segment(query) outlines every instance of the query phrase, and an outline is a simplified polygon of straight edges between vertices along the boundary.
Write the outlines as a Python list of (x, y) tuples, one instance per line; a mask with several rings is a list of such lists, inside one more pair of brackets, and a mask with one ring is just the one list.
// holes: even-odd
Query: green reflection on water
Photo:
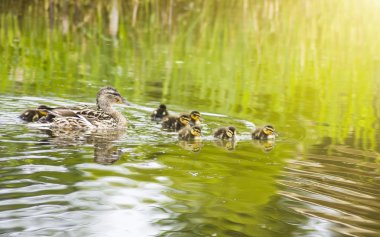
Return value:
[[(136, 181), (155, 182), (152, 177), (163, 176), (170, 177), (170, 183), (164, 187), (171, 190), (165, 194), (177, 202), (159, 203), (173, 215), (174, 225), (185, 226), (178, 234), (202, 232), (212, 235), (217, 226), (227, 228), (217, 233), (229, 235), (240, 233), (253, 234), (260, 230), (269, 235), (259, 223), (270, 223), (268, 204), (274, 203), (273, 196), (277, 191), (275, 178), (280, 174), (286, 158), (294, 158), (300, 152), (294, 147), (296, 142), (302, 148), (318, 143), (325, 137), (332, 138), (331, 144), (342, 143), (354, 134), (353, 147), (376, 151), (376, 131), (373, 127), (379, 116), (378, 81), (380, 31), (376, 24), (380, 5), (375, 1), (336, 0), (308, 1), (163, 1), (69, 1), (1, 1), (0, 6), (0, 93), (10, 95), (62, 98), (78, 101), (94, 101), (95, 92), (103, 85), (113, 85), (132, 102), (144, 105), (155, 105), (161, 101), (177, 111), (197, 109), (202, 112), (217, 113), (251, 121), (257, 124), (272, 123), (280, 132), (282, 144), (270, 153), (263, 153), (262, 148), (246, 142), (240, 143), (231, 160), (227, 150), (206, 142), (199, 153), (183, 150), (181, 144), (166, 147), (141, 144), (130, 146), (125, 140), (119, 145), (134, 152), (122, 155), (116, 165), (153, 159), (166, 168), (153, 170), (128, 167), (136, 173), (126, 176)], [(74, 152), (73, 159), (64, 159), (63, 163), (71, 167), (70, 174), (78, 175), (76, 179), (63, 177), (68, 184), (112, 175), (114, 171), (95, 169), (84, 177), (73, 167), (96, 154), (96, 144), (94, 151), (87, 148), (85, 155)], [(32, 148), (28, 145), (8, 142), (4, 158)], [(4, 165), (16, 167), (34, 163), (47, 165), (52, 161), (27, 159), (5, 161)], [(282, 233), (291, 233), (291, 226), (278, 224), (270, 227), (281, 229)], [(206, 116), (206, 122), (223, 125), (224, 119)], [(7, 132), (8, 139), (18, 140), (17, 136)], [(245, 230), (241, 224), (256, 226)], [(287, 212), (282, 212), (275, 218), (280, 219)], [(143, 130), (143, 135), (150, 135), (149, 131)], [(57, 174), (48, 174), (57, 178), (62, 177)], [(170, 224), (170, 219), (159, 225)], [(58, 151), (54, 157), (63, 157)], [(130, 118), (137, 112), (132, 110)], [(26, 133), (26, 129), (17, 133)], [(12, 179), (18, 176), (7, 176)]]
[[(362, 136), (369, 140), (369, 148), (374, 148), (374, 133), (370, 131), (378, 108), (377, 97), (378, 85), (376, 81), (379, 65), (378, 57), (380, 32), (374, 24), (379, 18), (377, 11), (380, 5), (375, 1), (300, 1), (221, 1), (174, 1), (162, 3), (147, 1), (115, 1), (106, 2), (41, 1), (37, 2), (13, 1), (2, 1), (2, 6), (0, 39), (2, 63), (0, 67), (2, 77), (1, 92), (34, 95), (91, 98), (99, 87), (105, 84), (114, 85), (136, 102), (159, 101), (187, 108), (195, 108), (263, 122), (272, 122), (284, 127), (290, 120), (305, 119), (333, 126), (328, 132), (319, 129), (318, 135), (328, 135), (341, 143), (353, 127), (364, 130)], [(337, 5), (340, 10), (335, 11)]]

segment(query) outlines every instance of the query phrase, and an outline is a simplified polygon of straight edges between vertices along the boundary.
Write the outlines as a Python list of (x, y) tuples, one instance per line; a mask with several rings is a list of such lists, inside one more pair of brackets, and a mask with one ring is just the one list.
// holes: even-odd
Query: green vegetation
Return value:
[(258, 122), (271, 122), (283, 127), (309, 121), (329, 125), (330, 129), (318, 129), (317, 135), (333, 137), (335, 142), (341, 142), (354, 130), (358, 145), (363, 138), (372, 150), (376, 144), (372, 125), (376, 120), (379, 108), (377, 75), (379, 66), (380, 30), (378, 26), (380, 4), (374, 0), (359, 1), (345, 0), (247, 1), (205, 1), (201, 0), (185, 1), (72, 1), (0, 1), (0, 58), (1, 92), (40, 96), (45, 95), (91, 99), (99, 86), (110, 84), (127, 93), (130, 100), (141, 103), (159, 101), (186, 108), (196, 107), (204, 111), (221, 113)]

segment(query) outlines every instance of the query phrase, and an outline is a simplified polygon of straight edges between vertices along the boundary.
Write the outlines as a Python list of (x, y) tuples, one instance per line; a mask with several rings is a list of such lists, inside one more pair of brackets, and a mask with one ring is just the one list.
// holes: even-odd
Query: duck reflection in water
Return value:
[(183, 149), (194, 152), (198, 152), (202, 149), (203, 145), (203, 144), (201, 140), (191, 140), (193, 141), (180, 140), (178, 143), (178, 145), (182, 147)]
[(61, 129), (58, 135), (56, 130), (46, 130), (46, 133), (51, 137), (45, 140), (47, 143), (55, 145), (59, 147), (70, 146), (76, 146), (86, 144), (93, 144), (94, 150), (94, 161), (100, 164), (109, 165), (114, 163), (119, 160), (123, 153), (119, 147), (114, 145), (114, 142), (121, 139), (126, 132), (125, 130), (107, 130), (95, 132), (88, 133), (84, 134), (84, 133), (80, 131), (68, 133), (64, 134)]
[(237, 143), (238, 142), (234, 139), (230, 140), (214, 140), (214, 144), (219, 147), (225, 148), (225, 149), (230, 151), (235, 150)]
[(272, 151), (274, 149), (275, 145), (275, 140), (273, 139), (269, 139), (271, 140), (253, 140), (252, 143), (255, 147), (260, 148), (263, 152), (267, 153)]

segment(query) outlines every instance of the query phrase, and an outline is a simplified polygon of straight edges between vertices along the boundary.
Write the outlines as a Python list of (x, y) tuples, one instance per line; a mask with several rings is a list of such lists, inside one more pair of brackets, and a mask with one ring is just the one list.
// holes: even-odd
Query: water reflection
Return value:
[(228, 140), (215, 139), (214, 142), (215, 145), (219, 147), (223, 148), (227, 150), (235, 150), (235, 149), (237, 145), (237, 141), (236, 139)]
[(274, 149), (275, 145), (275, 139), (270, 139), (268, 140), (253, 140), (252, 142), (253, 146), (254, 146), (261, 149), (264, 152), (270, 152)]
[[(378, 181), (378, 174), (379, 166), (374, 162), (377, 158), (378, 154), (372, 151), (372, 155), (359, 149), (346, 145), (332, 144), (330, 137), (325, 137), (320, 144), (313, 146), (309, 151), (305, 158), (290, 159), (281, 179), (279, 182), (283, 187), (280, 192), (285, 198), (290, 200), (289, 207), (296, 212), (309, 217), (309, 222), (316, 226), (323, 228), (322, 236), (330, 236), (336, 234), (336, 232), (351, 236), (377, 236), (379, 227), (378, 223), (380, 220), (377, 214), (380, 212), (379, 206), (380, 200), (378, 193), (380, 187)], [(348, 144), (354, 142), (354, 135), (346, 141)]]
[[(161, 126), (148, 120), (148, 109), (142, 111), (137, 108), (128, 108), (128, 116), (135, 126), (126, 131), (109, 131), (105, 134), (90, 133), (70, 135), (48, 133), (44, 130), (28, 127), (16, 119), (19, 114), (3, 107), (0, 117), (6, 126), (0, 125), (0, 133), (5, 134), (2, 138), (0, 161), (3, 167), (0, 176), (1, 219), (0, 224), (9, 226), (1, 231), (35, 235), (49, 235), (48, 231), (42, 228), (49, 226), (53, 234), (64, 228), (70, 233), (92, 233), (122, 235), (126, 233), (139, 234), (146, 230), (153, 235), (168, 236), (172, 235), (267, 236), (283, 233), (302, 236), (314, 235), (316, 228), (321, 236), (328, 236), (337, 233), (361, 234), (371, 236), (376, 229), (378, 206), (376, 153), (364, 153), (352, 145), (336, 145), (328, 137), (310, 149), (299, 149), (301, 143), (292, 143), (286, 134), (279, 140), (252, 141), (249, 134), (244, 132), (238, 136), (239, 140), (233, 141), (214, 140), (209, 131), (221, 124), (217, 117), (207, 116), (206, 135), (202, 141), (178, 141), (177, 133), (171, 133), (161, 130)], [(231, 123), (242, 131), (249, 130), (240, 123), (231, 119)], [(18, 100), (13, 103), (22, 110), (25, 106)], [(43, 229), (38, 230), (28, 229), (31, 223)], [(41, 224), (46, 216), (50, 217), (49, 221)], [(125, 222), (135, 224), (123, 227)], [(109, 218), (119, 218), (115, 222)], [(284, 158), (287, 162), (284, 170)]]
[[(379, 52), (379, 4), (374, 1), (200, 1), (56, 1), (52, 0), (30, 1), (1, 0), (0, 5), (0, 94), (0, 233), (6, 235), (39, 236), (69, 235), (98, 236), (255, 236), (377, 236), (379, 232), (379, 123), (379, 88), (378, 84)], [(104, 84), (114, 85), (134, 103), (149, 107), (149, 112), (136, 109), (125, 110), (132, 124), (126, 136), (106, 137), (87, 134), (73, 138), (58, 134), (52, 137), (24, 125), (15, 118), (27, 106), (56, 102), (91, 101), (95, 92)], [(280, 141), (252, 141), (243, 136), (238, 145), (208, 139), (199, 143), (177, 142), (178, 135), (162, 131), (158, 125), (147, 122), (147, 117), (160, 101), (177, 111), (200, 110), (207, 126), (201, 128), (209, 136), (212, 129), (229, 123), (244, 133), (255, 127), (249, 121), (259, 124), (273, 123), (281, 132)], [(339, 11), (331, 10), (333, 5), (339, 5)]]
[(203, 144), (201, 140), (186, 141), (182, 140), (180, 141), (178, 141), (178, 145), (184, 149), (185, 150), (191, 151), (194, 152), (200, 152), (203, 146)]
[(109, 165), (114, 163), (120, 159), (120, 158), (123, 154), (122, 149), (118, 146), (115, 145), (114, 142), (121, 139), (126, 133), (126, 131), (121, 130), (117, 130), (115, 131), (107, 131), (107, 134), (97, 134), (90, 137), (88, 137), (87, 141), (92, 144), (94, 145), (94, 160), (95, 162), (100, 164)]
[(126, 130), (106, 130), (94, 132), (72, 131), (67, 132), (63, 130), (43, 130), (49, 135), (49, 139), (44, 139), (45, 144), (52, 144), (56, 146), (56, 147), (75, 146), (86, 144), (90, 144), (93, 145), (94, 151), (94, 161), (97, 163), (107, 165), (112, 164), (119, 160), (123, 153), (121, 148), (115, 145), (115, 141), (121, 140), (126, 133)]

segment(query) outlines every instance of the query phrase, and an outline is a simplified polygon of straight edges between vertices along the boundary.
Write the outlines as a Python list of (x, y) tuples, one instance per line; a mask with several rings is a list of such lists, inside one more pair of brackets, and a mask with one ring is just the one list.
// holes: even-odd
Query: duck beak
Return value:
[(131, 106), (131, 103), (126, 100), (126, 99), (122, 97), (122, 104), (124, 104), (128, 106)]

